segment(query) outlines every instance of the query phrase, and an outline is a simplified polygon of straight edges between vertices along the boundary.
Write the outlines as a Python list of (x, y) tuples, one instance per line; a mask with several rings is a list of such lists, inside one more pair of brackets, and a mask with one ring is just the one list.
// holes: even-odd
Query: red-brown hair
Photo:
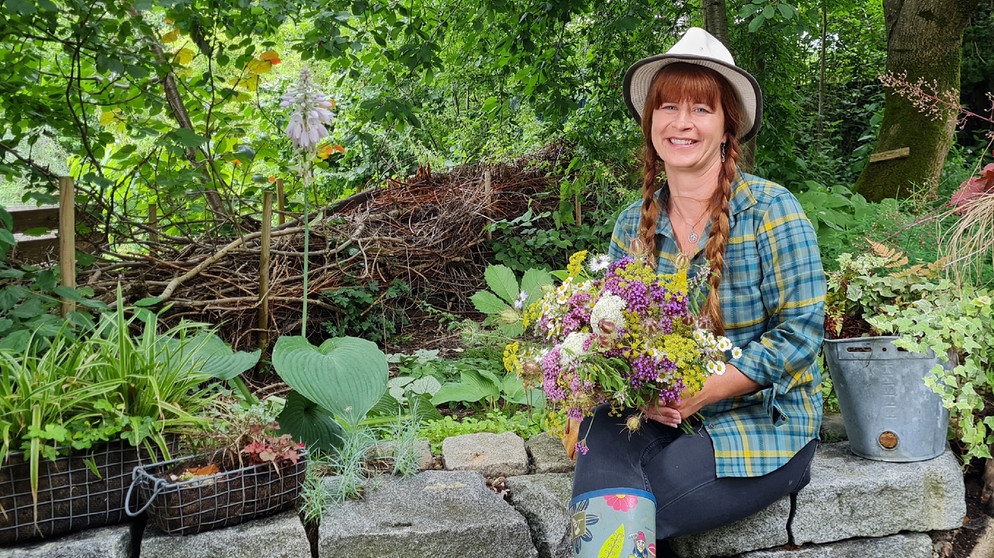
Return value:
[[(656, 223), (662, 208), (669, 203), (669, 188), (660, 178), (662, 162), (653, 146), (651, 132), (653, 111), (665, 102), (689, 101), (722, 108), (726, 131), (725, 159), (720, 170), (717, 188), (709, 203), (711, 215), (711, 234), (705, 246), (705, 255), (710, 265), (709, 292), (701, 314), (709, 319), (714, 333), (725, 333), (718, 292), (724, 264), (724, 254), (730, 233), (728, 205), (731, 196), (730, 185), (736, 173), (740, 147), (738, 140), (741, 114), (740, 104), (730, 83), (717, 72), (701, 65), (686, 63), (672, 63), (663, 67), (655, 76), (647, 94), (641, 120), (644, 139), (643, 199), (638, 238), (638, 242), (649, 258), (654, 261)], [(656, 199), (656, 193), (661, 189), (660, 201)]]

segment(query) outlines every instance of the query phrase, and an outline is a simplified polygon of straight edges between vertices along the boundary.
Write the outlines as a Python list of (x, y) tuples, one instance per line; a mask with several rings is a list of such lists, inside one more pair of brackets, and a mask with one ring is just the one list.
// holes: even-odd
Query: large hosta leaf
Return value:
[(222, 340), (214, 334), (207, 334), (202, 343), (193, 343), (197, 346), (196, 353), (197, 359), (203, 361), (202, 370), (215, 378), (222, 380), (229, 380), (250, 369), (257, 364), (261, 355), (261, 348), (252, 352), (234, 351)]
[(290, 434), (295, 441), (303, 442), (308, 448), (328, 451), (339, 447), (344, 437), (344, 432), (341, 426), (333, 419), (328, 411), (321, 408), (298, 393), (291, 391), (287, 396), (285, 406), (277, 418), (281, 432)]
[(282, 379), (293, 389), (309, 400), (344, 420), (351, 426), (357, 425), (385, 392), (388, 378), (388, 367), (384, 353), (372, 342), (354, 337), (340, 337), (327, 340), (319, 347), (312, 346), (305, 338), (297, 336), (284, 336), (279, 338), (273, 350), (273, 366)]

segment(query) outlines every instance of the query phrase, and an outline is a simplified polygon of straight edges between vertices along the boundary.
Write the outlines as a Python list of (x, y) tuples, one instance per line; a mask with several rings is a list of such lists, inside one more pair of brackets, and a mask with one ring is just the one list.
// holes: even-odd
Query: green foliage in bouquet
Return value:
[(489, 265), (485, 271), (485, 279), (490, 291), (479, 291), (470, 298), (475, 308), (486, 315), (484, 323), (498, 328), (503, 334), (511, 337), (521, 335), (524, 331), (522, 325), (522, 311), (543, 297), (545, 289), (554, 283), (554, 278), (549, 272), (539, 269), (526, 270), (519, 282), (513, 270), (503, 265)]

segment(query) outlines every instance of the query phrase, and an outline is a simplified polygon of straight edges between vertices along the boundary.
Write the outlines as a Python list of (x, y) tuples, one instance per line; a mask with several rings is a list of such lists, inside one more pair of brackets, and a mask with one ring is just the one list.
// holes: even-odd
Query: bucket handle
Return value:
[(130, 517), (134, 517), (139, 515), (146, 511), (153, 502), (167, 482), (160, 478), (155, 478), (154, 488), (153, 492), (146, 503), (139, 509), (133, 512), (130, 508), (130, 503), (133, 491), (139, 479), (139, 475), (142, 471), (137, 467), (133, 472), (133, 478), (126, 495), (124, 512)]

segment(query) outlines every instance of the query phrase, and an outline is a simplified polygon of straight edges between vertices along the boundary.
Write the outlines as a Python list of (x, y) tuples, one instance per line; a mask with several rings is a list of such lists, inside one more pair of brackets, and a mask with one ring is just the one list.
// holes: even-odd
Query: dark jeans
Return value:
[(608, 417), (608, 406), (600, 406), (593, 418), (584, 419), (579, 431), (580, 439), (586, 438), (588, 453), (577, 457), (573, 489), (574, 496), (598, 489), (627, 487), (650, 491), (657, 499), (657, 540), (704, 531), (750, 516), (789, 494), (797, 492), (810, 481), (809, 468), (818, 441), (810, 442), (784, 466), (764, 476), (716, 478), (713, 445), (707, 431), (695, 424), (695, 434), (686, 434), (678, 428), (671, 428), (652, 421), (644, 421), (640, 430), (631, 433), (625, 429), (625, 417)]

